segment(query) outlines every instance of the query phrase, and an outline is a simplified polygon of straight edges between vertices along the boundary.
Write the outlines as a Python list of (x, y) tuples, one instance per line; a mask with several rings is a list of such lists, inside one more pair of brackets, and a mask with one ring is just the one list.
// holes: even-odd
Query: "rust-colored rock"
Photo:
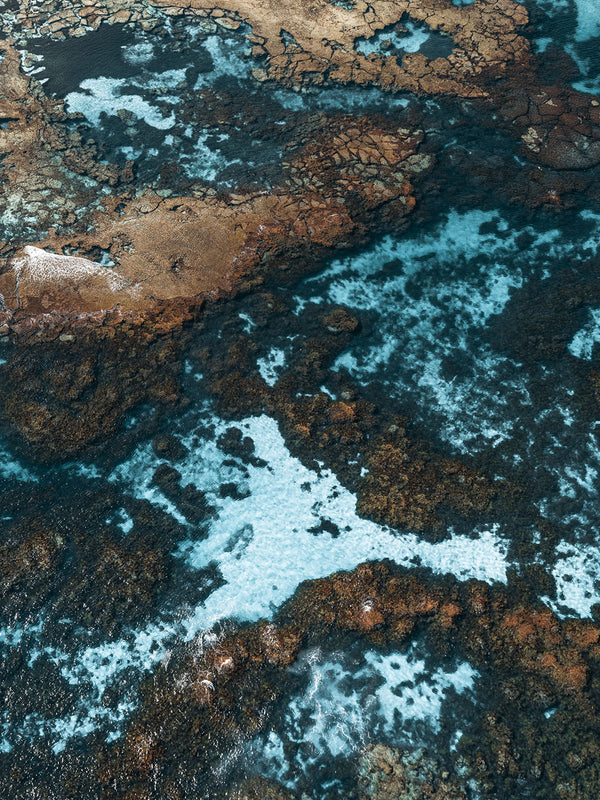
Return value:
[(412, 752), (402, 752), (382, 744), (369, 745), (359, 759), (358, 768), (360, 800), (397, 800), (402, 797), (408, 800), (466, 800), (467, 796), (466, 790), (454, 776), (450, 776), (436, 761), (426, 755), (422, 749)]
[[(201, 655), (192, 642), (171, 670), (160, 669), (147, 690), (142, 711), (133, 722), (124, 742), (116, 745), (102, 773), (107, 798), (119, 797), (134, 787), (141, 790), (159, 777), (165, 793), (173, 784), (163, 768), (169, 758), (176, 758), (183, 776), (187, 763), (205, 768), (245, 732), (252, 734), (268, 725), (265, 712), (285, 687), (285, 670), (304, 646), (325, 645), (332, 636), (347, 632), (364, 638), (372, 646), (402, 648), (416, 629), (427, 634), (432, 645), (455, 652), (491, 677), (492, 685), (500, 684), (507, 699), (516, 690), (524, 707), (539, 708), (539, 703), (562, 705), (564, 712), (579, 715), (580, 724), (594, 727), (600, 717), (589, 676), (598, 674), (598, 625), (588, 620), (561, 621), (547, 607), (525, 607), (510, 589), (471, 581), (463, 585), (448, 577), (421, 579), (389, 564), (375, 563), (319, 580), (304, 583), (271, 623), (262, 622), (226, 635), (215, 648)], [(475, 773), (478, 758), (483, 758), (489, 776), (502, 781), (509, 763), (513, 776), (528, 774), (527, 756), (515, 753), (515, 736), (520, 736), (520, 720), (536, 727), (536, 714), (503, 721), (497, 711), (482, 715), (482, 724), (491, 737), (484, 755), (472, 754)], [(462, 797), (460, 785), (433, 771), (414, 797), (433, 798)], [(416, 780), (416, 773), (403, 771), (388, 751), (375, 751), (390, 766), (378, 780), (383, 798), (392, 776), (397, 783)], [(557, 787), (546, 781), (548, 797), (562, 797)], [(574, 764), (577, 757), (571, 748), (569, 758)], [(140, 742), (152, 742), (140, 751)], [(548, 724), (542, 713), (542, 728)], [(511, 679), (518, 675), (518, 687)]]

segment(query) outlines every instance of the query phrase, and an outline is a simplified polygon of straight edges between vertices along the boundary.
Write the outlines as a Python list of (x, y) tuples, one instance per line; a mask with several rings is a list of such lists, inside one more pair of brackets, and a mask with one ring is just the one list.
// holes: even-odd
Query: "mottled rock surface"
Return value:
[(465, 789), (438, 764), (421, 750), (410, 752), (402, 752), (381, 744), (377, 744), (367, 748), (359, 762), (359, 783), (361, 800), (447, 800), (466, 800), (468, 796)]
[[(35, 281), (16, 289), (17, 273), (33, 263), (30, 250), (7, 259), (0, 282), (5, 308), (2, 321), (18, 333), (27, 319), (34, 325), (49, 325), (52, 314), (71, 323), (75, 317), (98, 325), (112, 308), (119, 315), (162, 312), (166, 303), (180, 319), (186, 307), (197, 308), (200, 299), (229, 294), (260, 265), (266, 255), (285, 259), (287, 252), (319, 246), (329, 248), (347, 244), (360, 229), (365, 211), (394, 200), (398, 217), (412, 210), (411, 181), (432, 166), (431, 156), (417, 154), (423, 131), (385, 129), (364, 120), (323, 120), (314, 142), (285, 160), (286, 175), (276, 188), (256, 194), (232, 194), (227, 198), (179, 196), (166, 199), (150, 193), (134, 199), (118, 189), (132, 180), (130, 167), (121, 169), (100, 162), (93, 144), (67, 128), (64, 103), (47, 99), (37, 82), (19, 72), (19, 56), (7, 39), (2, 45), (0, 115), (9, 121), (0, 134), (0, 153), (5, 153), (5, 180), (10, 190), (10, 216), (17, 228), (29, 223), (31, 230), (51, 230), (44, 238), (23, 243), (57, 254), (75, 255), (95, 263), (93, 252), (110, 253), (114, 274), (93, 266), (79, 289), (74, 262), (62, 262), (73, 274), (58, 285)], [(226, 30), (237, 29), (243, 20), (252, 27), (253, 54), (265, 62), (254, 74), (287, 85), (332, 83), (376, 86), (392, 92), (407, 90), (423, 96), (454, 96), (481, 100), (484, 108), (496, 107), (505, 123), (521, 138), (527, 156), (554, 169), (580, 169), (600, 163), (600, 108), (597, 101), (566, 86), (543, 86), (536, 74), (536, 62), (528, 40), (519, 33), (528, 20), (526, 9), (511, 0), (482, 0), (460, 8), (445, 0), (357, 3), (350, 9), (320, 0), (308, 6), (278, 1), (265, 8), (252, 2), (189, 2), (144, 4), (130, 0), (124, 4), (96, 3), (91, 6), (38, 6), (22, 1), (8, 18), (21, 38), (37, 33), (56, 38), (81, 35), (107, 24), (155, 25), (158, 18), (177, 16), (208, 20)], [(376, 53), (366, 57), (356, 45), (407, 19), (453, 40), (452, 54), (432, 60), (419, 53), (396, 56)], [(74, 236), (58, 234), (51, 228), (73, 227), (83, 208), (87, 225)], [(352, 205), (357, 193), (365, 207), (358, 216)], [(4, 251), (18, 249), (18, 238), (4, 242)], [(109, 186), (110, 200), (98, 190)]]

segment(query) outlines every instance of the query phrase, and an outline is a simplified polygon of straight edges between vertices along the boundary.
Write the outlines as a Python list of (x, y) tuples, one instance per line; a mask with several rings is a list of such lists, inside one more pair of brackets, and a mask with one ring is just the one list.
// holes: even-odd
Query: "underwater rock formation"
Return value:
[(377, 744), (367, 748), (359, 763), (359, 783), (361, 800), (396, 800), (401, 797), (410, 800), (466, 800), (468, 795), (455, 778), (450, 778), (449, 774), (441, 769), (439, 765), (422, 751), (403, 753), (381, 744)]

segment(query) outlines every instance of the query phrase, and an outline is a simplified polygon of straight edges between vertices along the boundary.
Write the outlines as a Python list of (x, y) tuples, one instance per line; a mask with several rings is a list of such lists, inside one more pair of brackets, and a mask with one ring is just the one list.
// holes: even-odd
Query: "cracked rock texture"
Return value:
[[(496, 107), (507, 129), (521, 141), (525, 156), (553, 169), (583, 169), (600, 163), (600, 104), (566, 85), (546, 86), (538, 79), (536, 59), (520, 30), (529, 22), (526, 10), (511, 0), (480, 0), (462, 8), (446, 0), (356, 2), (350, 10), (323, 0), (305, 3), (274, 0), (266, 6), (253, 0), (207, 0), (96, 2), (87, 5), (22, 1), (6, 14), (5, 26), (14, 38), (0, 43), (5, 55), (0, 65), (0, 115), (7, 123), (0, 132), (0, 154), (4, 154), (5, 216), (19, 235), (7, 233), (0, 249), (6, 255), (0, 281), (4, 312), (0, 322), (17, 334), (23, 329), (57, 327), (85, 317), (92, 324), (102, 323), (108, 310), (116, 319), (132, 314), (164, 314), (166, 303), (179, 319), (200, 306), (203, 300), (230, 294), (259, 267), (266, 255), (282, 259), (302, 247), (308, 259), (314, 246), (329, 248), (348, 244), (361, 228), (366, 212), (394, 200), (397, 217), (412, 211), (411, 183), (434, 165), (430, 155), (418, 153), (423, 131), (394, 128), (368, 119), (323, 118), (306, 147), (284, 154), (284, 177), (273, 189), (216, 197), (214, 192), (169, 198), (131, 192), (131, 167), (120, 168), (99, 162), (94, 144), (68, 128), (64, 103), (47, 99), (39, 83), (21, 72), (15, 42), (24, 47), (30, 35), (58, 38), (84, 35), (102, 25), (128, 24), (150, 29), (160, 21), (174, 16), (209, 22), (226, 30), (236, 29), (244, 22), (251, 26), (256, 80), (270, 80), (297, 87), (322, 83), (378, 87), (390, 91), (409, 91), (421, 96), (450, 96), (479, 100), (488, 111)], [(421, 53), (362, 55), (356, 43), (409, 19), (449, 38), (455, 44), (449, 56), (429, 59)], [(48, 258), (18, 249), (22, 244), (95, 262), (99, 253), (110, 254), (114, 267), (89, 266), (81, 283), (71, 268), (82, 261), (56, 261), (52, 282), (31, 266)], [(17, 297), (18, 271), (26, 272)], [(357, 214), (355, 197), (361, 198), (363, 209)]]

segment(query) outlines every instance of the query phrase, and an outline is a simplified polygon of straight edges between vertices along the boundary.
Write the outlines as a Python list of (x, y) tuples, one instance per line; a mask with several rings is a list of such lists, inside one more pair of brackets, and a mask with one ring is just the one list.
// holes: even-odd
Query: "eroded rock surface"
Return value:
[(410, 752), (402, 752), (381, 744), (369, 746), (359, 762), (359, 784), (362, 798), (372, 800), (396, 800), (401, 797), (410, 800), (466, 800), (467, 796), (466, 790), (434, 761), (422, 751)]
[[(595, 693), (600, 653), (600, 628), (590, 620), (560, 620), (549, 609), (525, 603), (511, 589), (472, 581), (462, 584), (447, 576), (441, 579), (420, 578), (386, 563), (376, 563), (303, 584), (292, 600), (279, 611), (273, 623), (262, 622), (228, 633), (207, 650), (201, 640), (189, 644), (160, 666), (143, 691), (143, 703), (123, 741), (98, 749), (93, 766), (101, 788), (93, 789), (104, 798), (154, 797), (155, 793), (178, 798), (198, 789), (222, 756), (244, 739), (268, 728), (270, 708), (286, 689), (286, 671), (306, 646), (323, 645), (341, 635), (362, 638), (369, 646), (402, 649), (415, 634), (424, 635), (438, 653), (457, 653), (485, 675), (486, 707), (459, 744), (457, 764), (464, 774), (474, 778), (483, 797), (510, 796), (525, 785), (543, 788), (546, 798), (563, 798), (563, 774), (568, 773), (572, 796), (591, 799), (598, 785), (593, 756), (597, 748), (593, 741), (599, 717)], [(417, 765), (411, 757), (399, 761), (392, 752), (375, 748), (370, 754), (367, 776), (363, 760), (362, 795), (377, 789), (383, 798), (389, 781), (420, 798), (463, 798), (463, 790), (456, 779), (441, 775), (427, 758)], [(5, 758), (5, 775), (15, 788), (15, 797), (25, 797), (29, 780), (27, 763), (16, 752)], [(74, 792), (89, 778), (90, 761), (82, 771), (76, 752), (61, 762)], [(229, 796), (219, 780), (208, 796)], [(530, 758), (521, 758), (521, 748), (526, 748)], [(520, 714), (509, 713), (518, 702)], [(169, 767), (176, 762), (176, 775)]]
[[(180, 320), (201, 306), (204, 299), (230, 295), (246, 282), (254, 283), (265, 270), (264, 264), (298, 251), (329, 248), (346, 242), (363, 222), (365, 213), (393, 200), (398, 219), (414, 208), (411, 180), (432, 168), (432, 156), (418, 153), (424, 133), (374, 124), (369, 119), (342, 118), (322, 124), (319, 140), (291, 152), (287, 161), (285, 183), (272, 193), (232, 194), (224, 201), (209, 193), (204, 197), (163, 197), (148, 192), (134, 199), (116, 194), (102, 201), (102, 209), (91, 211), (84, 231), (71, 236), (58, 234), (54, 229), (43, 239), (16, 252), (0, 277), (4, 309), (2, 320), (15, 333), (31, 331), (32, 327), (54, 328), (85, 321), (93, 325), (103, 324), (108, 314), (113, 321), (141, 313), (156, 316), (171, 309), (173, 318)], [(4, 146), (13, 159), (41, 157), (20, 147), (20, 128), (9, 121)], [(45, 134), (44, 107), (36, 105), (35, 146), (46, 156)], [(360, 194), (365, 208), (349, 211), (346, 200)], [(93, 259), (94, 253), (108, 256), (113, 266), (105, 267)], [(15, 52), (10, 50), (9, 64), (15, 65)], [(10, 174), (20, 175), (23, 163)], [(52, 152), (61, 169), (65, 164)], [(18, 77), (25, 86), (29, 79)]]
[[(54, 14), (35, 9), (24, 3), (15, 18), (23, 25), (46, 35), (82, 35), (88, 26), (97, 27), (104, 20), (111, 22), (141, 21), (152, 17), (152, 7), (171, 16), (211, 17), (226, 28), (239, 26), (241, 19), (251, 25), (257, 54), (267, 55), (267, 76), (284, 82), (321, 81), (326, 71), (329, 79), (346, 83), (375, 83), (395, 89), (421, 90), (429, 93), (446, 92), (463, 96), (485, 96), (485, 91), (478, 83), (478, 75), (489, 69), (503, 70), (529, 56), (528, 42), (516, 32), (528, 19), (525, 9), (511, 0), (486, 0), (461, 8), (445, 0), (426, 0), (416, 3), (405, 0), (394, 3), (378, 0), (370, 5), (360, 0), (350, 9), (322, 0), (307, 6), (291, 2), (272, 2), (266, 7), (253, 1), (205, 2), (182, 0), (176, 3), (160, 0), (149, 6), (135, 1), (116, 5), (101, 3), (81, 8), (57, 9)], [(369, 58), (356, 50), (356, 40), (371, 38), (378, 31), (408, 18), (424, 23), (433, 30), (439, 30), (454, 40), (455, 48), (450, 57), (431, 60), (420, 56), (406, 56), (399, 64), (394, 56)]]
[[(210, 391), (229, 416), (268, 412), (278, 419), (294, 453), (327, 463), (356, 494), (361, 515), (443, 539), (450, 518), (473, 521), (522, 508), (518, 490), (416, 438), (406, 418), (377, 408), (342, 377), (337, 398), (320, 388), (333, 359), (360, 326), (346, 308), (330, 308), (282, 378), (269, 385), (257, 371), (257, 335), (227, 335), (227, 305), (243, 292), (264, 292), (264, 308), (281, 303), (269, 290), (312, 272), (326, 253), (362, 242), (374, 219), (397, 231), (417, 214), (419, 193), (439, 191), (430, 131), (408, 112), (400, 124), (387, 116), (307, 113), (299, 119), (297, 139), (286, 143), (276, 185), (220, 191), (195, 184), (187, 193), (140, 186), (132, 163), (120, 167), (102, 162), (97, 144), (83, 136), (62, 102), (48, 98), (35, 79), (22, 74), (19, 50), (33, 33), (62, 40), (110, 25), (138, 25), (146, 31), (174, 16), (232, 31), (249, 24), (256, 85), (370, 87), (428, 98), (470, 102), (487, 126), (495, 125), (540, 172), (534, 189), (515, 188), (514, 202), (551, 205), (560, 214), (565, 195), (586, 185), (570, 171), (585, 172), (589, 179), (600, 160), (600, 105), (594, 97), (542, 79), (525, 33), (526, 11), (511, 0), (480, 0), (460, 8), (446, 0), (356, 2), (350, 9), (320, 0), (313, 3), (212, 0), (143, 3), (98, 1), (88, 6), (23, 2), (8, 10), (2, 24), (15, 27), (0, 46), (0, 149), (4, 197), (0, 276), (0, 337), (14, 336), (20, 347), (2, 367), (2, 411), (13, 435), (40, 459), (64, 459), (116, 434), (125, 413), (145, 402), (161, 409), (178, 401), (188, 321), (224, 327), (224, 333), (196, 344)], [(228, 630), (214, 649), (197, 640), (180, 648), (151, 676), (123, 740), (112, 744), (90, 738), (87, 752), (74, 746), (57, 759), (49, 746), (24, 743), (2, 759), (5, 781), (17, 799), (39, 796), (182, 800), (204, 789), (212, 770), (248, 737), (266, 730), (272, 705), (286, 696), (290, 668), (307, 646), (357, 638), (371, 646), (400, 649), (424, 633), (436, 654), (458, 653), (485, 675), (485, 710), (459, 742), (458, 763), (483, 798), (519, 796), (525, 785), (549, 798), (597, 798), (599, 628), (594, 620), (564, 620), (539, 603), (525, 580), (512, 579), (508, 588), (405, 573), (389, 564), (373, 564), (307, 584), (270, 621)], [(175, 588), (172, 546), (182, 535), (142, 503), (134, 506), (130, 539), (121, 536), (96, 495), (84, 520), (73, 507), (25, 514), (19, 505), (0, 549), (3, 598), (17, 620), (49, 604), (85, 625), (111, 634), (130, 621), (144, 618)], [(418, 781), (406, 759), (379, 744), (362, 761), (364, 796), (464, 797), (462, 787), (421, 758)], [(452, 41), (451, 54), (431, 59), (422, 54), (365, 53), (359, 46), (406, 22), (420, 24)], [(178, 470), (163, 463), (152, 481), (193, 525), (209, 514), (200, 492), (180, 491)], [(290, 797), (286, 789), (255, 776), (231, 797)], [(501, 185), (504, 167), (502, 160), (477, 177)], [(164, 436), (154, 439), (154, 450), (168, 458), (177, 448)], [(56, 676), (55, 706), (63, 708), (68, 691)], [(540, 568), (536, 589), (553, 584)], [(546, 548), (555, 532), (540, 526)], [(527, 521), (541, 521), (529, 507)], [(222, 782), (213, 795), (223, 800)]]
[[(289, 251), (317, 246), (334, 247), (350, 242), (369, 209), (404, 197), (404, 208), (396, 204), (399, 216), (411, 210), (411, 181), (432, 166), (431, 157), (417, 154), (423, 131), (398, 129), (353, 119), (321, 120), (312, 143), (284, 157), (285, 176), (278, 186), (257, 194), (234, 194), (219, 200), (212, 194), (168, 198), (118, 191), (132, 180), (131, 165), (121, 169), (99, 162), (94, 146), (68, 127), (63, 103), (47, 99), (36, 80), (22, 75), (16, 50), (7, 39), (2, 46), (6, 54), (0, 66), (4, 79), (1, 114), (8, 122), (0, 134), (0, 152), (4, 152), (12, 215), (18, 228), (28, 218), (33, 230), (51, 229), (48, 236), (20, 244), (95, 261), (94, 253), (110, 254), (116, 279), (96, 267), (78, 291), (76, 279), (43, 291), (44, 314), (34, 299), (40, 282), (16, 299), (17, 264), (31, 263), (31, 251), (11, 257), (20, 237), (9, 237), (3, 247), (9, 255), (0, 286), (6, 308), (4, 320), (19, 332), (19, 320), (35, 316), (34, 324), (48, 324), (48, 312), (69, 319), (97, 313), (159, 312), (176, 300), (197, 308), (200, 298), (230, 293), (252, 270), (259, 271), (265, 253), (284, 259)], [(125, 24), (153, 27), (158, 21), (181, 16), (232, 31), (244, 22), (252, 27), (253, 57), (262, 61), (254, 77), (297, 86), (326, 82), (414, 92), (419, 95), (479, 98), (486, 109), (496, 106), (504, 123), (520, 137), (527, 156), (555, 169), (581, 169), (600, 163), (600, 108), (595, 100), (566, 86), (546, 87), (538, 80), (529, 42), (520, 32), (529, 19), (523, 7), (511, 0), (482, 0), (460, 8), (447, 0), (424, 0), (418, 3), (358, 2), (350, 9), (321, 0), (308, 7), (283, 1), (270, 4), (268, 11), (252, 3), (186, 2), (175, 3), (104, 3), (66, 8), (22, 3), (7, 17), (21, 43), (34, 33), (57, 38), (84, 35), (102, 25)], [(408, 19), (448, 38), (455, 44), (450, 56), (430, 59), (420, 53), (363, 55), (357, 45)], [(361, 197), (364, 207), (357, 215), (355, 196)], [(77, 229), (76, 235), (65, 235), (65, 226)], [(60, 202), (51, 195), (61, 189)]]

